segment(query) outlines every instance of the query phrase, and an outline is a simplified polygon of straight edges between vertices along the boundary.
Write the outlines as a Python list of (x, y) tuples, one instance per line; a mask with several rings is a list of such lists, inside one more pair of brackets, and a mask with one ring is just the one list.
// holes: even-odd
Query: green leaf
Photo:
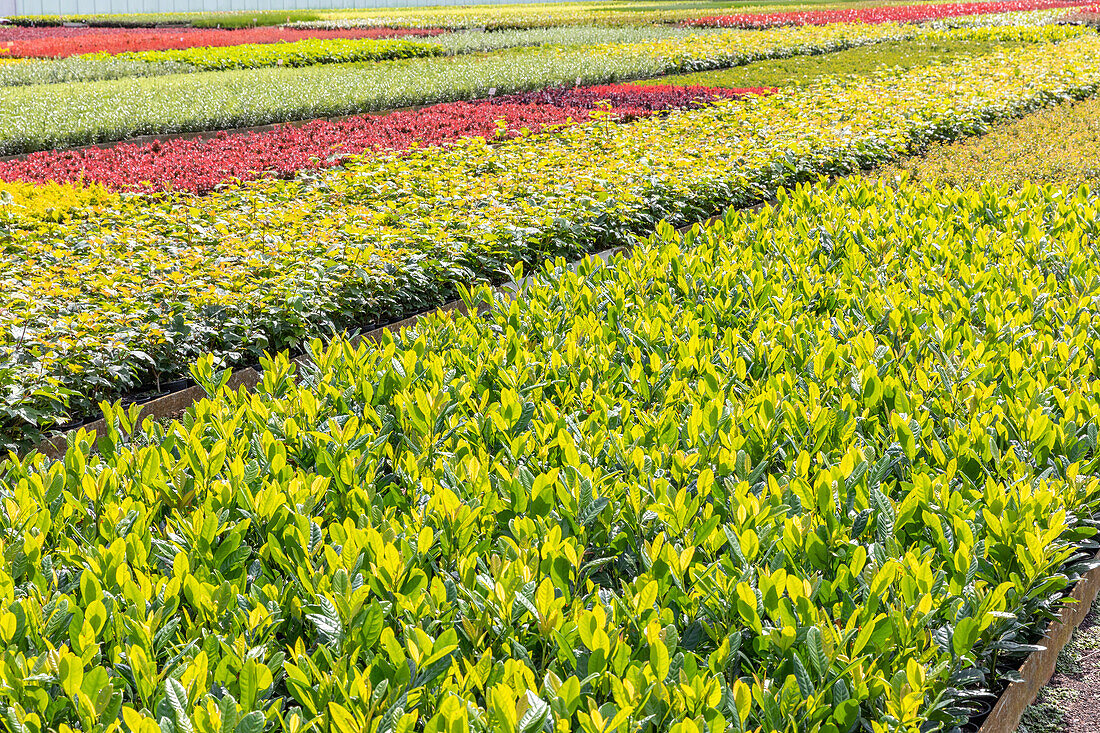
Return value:
[(270, 687), (273, 681), (273, 675), (266, 665), (252, 659), (247, 659), (242, 667), (240, 675), (240, 686), (241, 704), (245, 709), (250, 711), (256, 708), (258, 700), (259, 693)]
[(812, 696), (815, 691), (815, 687), (805, 666), (800, 656), (797, 652), (792, 652), (794, 675), (803, 697), (808, 698)]
[(187, 693), (182, 684), (174, 678), (169, 677), (165, 684), (167, 700), (175, 715), (175, 723), (177, 728), (185, 733), (190, 733), (194, 730), (187, 711), (189, 705)]
[(829, 667), (829, 662), (825, 654), (823, 640), (820, 629), (816, 626), (812, 626), (807, 629), (806, 640), (807, 647), (809, 651), (809, 658), (819, 680), (823, 680)]
[(262, 712), (258, 711), (253, 711), (241, 718), (235, 728), (235, 733), (261, 733), (264, 729), (266, 722), (265, 718)]
[(321, 610), (321, 614), (308, 614), (306, 618), (317, 628), (322, 643), (335, 648), (339, 648), (343, 641), (344, 635), (344, 628), (337, 609), (327, 597), (321, 595), (317, 600)]
[(364, 645), (368, 648), (373, 648), (378, 641), (382, 631), (384, 622), (384, 613), (377, 601), (372, 601), (366, 610), (367, 614), (362, 624), (360, 631)]
[(978, 638), (980, 627), (979, 621), (973, 617), (962, 617), (956, 624), (952, 636), (952, 647), (956, 655), (961, 656), (968, 655), (971, 651)]
[(838, 702), (834, 700), (834, 710), (832, 718), (841, 732), (845, 733), (850, 730), (858, 718), (860, 705), (858, 701), (851, 699), (845, 699)]
[(528, 707), (519, 722), (520, 733), (534, 733), (544, 727), (550, 719), (551, 713), (551, 706), (528, 689), (526, 696)]
[[(239, 714), (237, 701), (229, 693), (224, 693), (218, 704), (222, 722), (222, 730), (227, 732), (236, 730), (238, 728)], [(238, 730), (237, 733), (244, 733)]]

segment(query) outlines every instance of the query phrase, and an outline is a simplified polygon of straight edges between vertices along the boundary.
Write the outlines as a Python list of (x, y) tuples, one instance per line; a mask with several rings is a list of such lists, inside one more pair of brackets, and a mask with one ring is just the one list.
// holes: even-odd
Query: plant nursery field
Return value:
[[(1100, 34), (1100, 6), (1068, 1), (774, 3), (673, 1), (10, 19), (0, 27), (0, 451), (0, 731), (121, 733), (490, 733), (969, 733), (1004, 723), (988, 715), (1100, 549)], [(143, 416), (143, 403), (194, 385), (206, 398)], [(259, 384), (230, 389), (233, 369), (256, 367)], [(357, 334), (413, 316), (415, 324), (360, 340)]]

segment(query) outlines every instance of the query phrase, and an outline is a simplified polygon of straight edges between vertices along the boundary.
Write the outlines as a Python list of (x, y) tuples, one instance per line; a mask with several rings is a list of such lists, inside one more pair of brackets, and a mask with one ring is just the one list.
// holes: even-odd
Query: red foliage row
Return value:
[(847, 22), (879, 23), (888, 22), (918, 22), (960, 16), (1020, 11), (1042, 10), (1063, 7), (1074, 7), (1085, 3), (1072, 0), (1006, 0), (994, 2), (976, 2), (887, 6), (813, 11), (769, 13), (745, 13), (706, 17), (685, 22), (694, 26), (757, 28), (785, 25), (822, 25), (830, 23)]
[(9, 49), (3, 56), (18, 57), (51, 57), (58, 58), (87, 53), (116, 53), (189, 48), (298, 41), (308, 39), (353, 38), (379, 38), (439, 35), (441, 30), (369, 28), (322, 30), (267, 27), (232, 29), (198, 29), (192, 28), (158, 29), (37, 27), (0, 27), (0, 48)]
[(1070, 19), (1075, 20), (1092, 19), (1100, 13), (1100, 3), (1078, 7), (1076, 12), (1067, 17)]
[(691, 108), (714, 97), (735, 97), (750, 94), (766, 94), (775, 90), (767, 88), (729, 89), (694, 86), (648, 85), (644, 86), (617, 84), (580, 87), (552, 87), (535, 91), (508, 95), (488, 100), (497, 104), (547, 104), (556, 106), (592, 109), (601, 101), (609, 101), (620, 114), (636, 114), (673, 109)]
[[(612, 86), (550, 90), (474, 102), (456, 102), (378, 116), (365, 115), (337, 121), (315, 120), (301, 126), (285, 125), (272, 131), (231, 134), (221, 133), (211, 139), (173, 139), (144, 144), (121, 144), (113, 147), (35, 153), (18, 160), (0, 162), (0, 180), (20, 180), (39, 183), (50, 181), (67, 182), (82, 180), (98, 183), (116, 190), (150, 191), (172, 188), (202, 194), (231, 179), (248, 180), (263, 176), (292, 177), (298, 170), (339, 165), (341, 157), (383, 149), (404, 150), (415, 146), (439, 145), (464, 137), (479, 136), (491, 138), (501, 133), (497, 120), (506, 120), (505, 135), (514, 136), (523, 128), (535, 131), (585, 117), (599, 100), (614, 99), (615, 112), (623, 116), (644, 116), (662, 109), (687, 106), (709, 98), (765, 91), (616, 85)], [(552, 104), (538, 101), (539, 94), (559, 102)]]

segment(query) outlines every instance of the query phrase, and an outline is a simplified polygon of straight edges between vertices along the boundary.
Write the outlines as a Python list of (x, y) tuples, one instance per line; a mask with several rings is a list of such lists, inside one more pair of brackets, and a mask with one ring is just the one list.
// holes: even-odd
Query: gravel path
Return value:
[(1055, 673), (1046, 687), (1041, 690), (1035, 702), (1025, 712), (1017, 733), (1100, 733), (1100, 601), (1097, 601), (1060, 655)]

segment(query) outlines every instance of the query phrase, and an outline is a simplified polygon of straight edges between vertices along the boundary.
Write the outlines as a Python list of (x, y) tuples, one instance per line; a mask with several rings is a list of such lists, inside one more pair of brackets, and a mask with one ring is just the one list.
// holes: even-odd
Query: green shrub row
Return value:
[(947, 34), (942, 36), (920, 37), (842, 50), (833, 53), (768, 60), (733, 68), (667, 76), (662, 78), (661, 83), (683, 86), (711, 86), (732, 88), (808, 86), (818, 83), (827, 77), (871, 76), (878, 73), (893, 73), (935, 63), (950, 63), (963, 54), (982, 55), (1023, 45), (1028, 41), (1014, 39), (1007, 33), (998, 36), (972, 38)]
[(900, 175), (935, 186), (979, 186), (986, 182), (1001, 186), (1019, 187), (1029, 182), (1048, 183), (1072, 190), (1083, 183), (1100, 192), (1100, 162), (1095, 153), (1100, 147), (1100, 100), (1092, 98), (1075, 104), (1067, 103), (1042, 110), (1018, 120), (998, 125), (980, 138), (948, 144), (943, 143), (932, 145), (918, 155), (900, 161), (871, 175), (888, 179)]
[(657, 238), (607, 265), (548, 266), (512, 300), (483, 289), (465, 294), (468, 305), (491, 303), (488, 315), (434, 317), (378, 345), (314, 344), (314, 365), (296, 374), (284, 356), (268, 362), (256, 392), (229, 391), (207, 357), (193, 371), (210, 395), (175, 423), (134, 425), (137, 412), (109, 409), (105, 434), (75, 436), (63, 460), (11, 462), (0, 471), (0, 643), (0, 709), (15, 730), (244, 731), (758, 731), (875, 732), (949, 729), (1000, 685), (1078, 571), (1074, 546), (1095, 534), (1099, 337), (1092, 311), (1100, 290), (1092, 242), (1100, 233), (1100, 212), (1089, 192), (895, 189), (845, 182), (779, 194), (778, 205), (681, 236), (664, 224)]

